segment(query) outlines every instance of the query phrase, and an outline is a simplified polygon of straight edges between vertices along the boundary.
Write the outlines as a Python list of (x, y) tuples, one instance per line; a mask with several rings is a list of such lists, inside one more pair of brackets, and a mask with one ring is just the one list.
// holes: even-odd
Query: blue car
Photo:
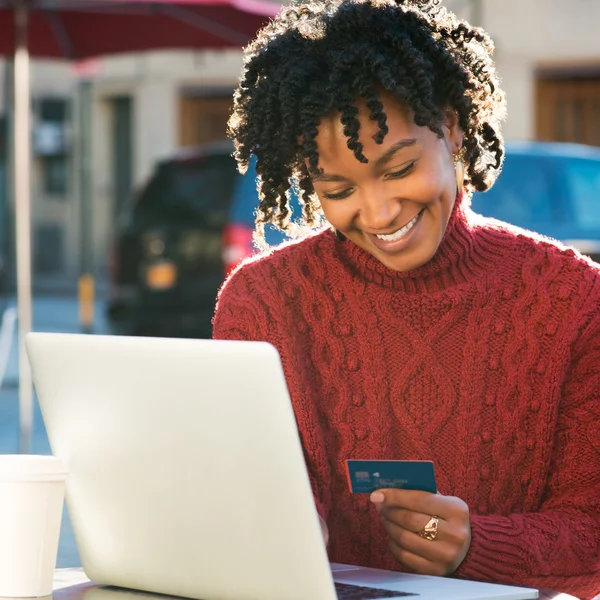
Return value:
[[(487, 192), (474, 194), (472, 205), (475, 212), (507, 222), (561, 241), (577, 248), (584, 254), (592, 256), (596, 261), (600, 261), (600, 149), (581, 145), (554, 143), (525, 142), (521, 143), (506, 143), (507, 152), (503, 170), (496, 184)], [(254, 224), (254, 214), (258, 201), (255, 188), (255, 172), (250, 168), (238, 186), (230, 212), (229, 226), (238, 232), (230, 238), (239, 240), (238, 252), (230, 254), (234, 262), (252, 253), (251, 241)], [(286, 237), (280, 232), (269, 226), (266, 233), (266, 240), (270, 245), (279, 243)], [(292, 206), (297, 215), (300, 210), (295, 199)]]
[[(253, 160), (244, 176), (238, 175), (239, 181), (234, 192), (229, 213), (228, 223), (225, 229), (223, 238), (224, 250), (223, 254), (226, 272), (230, 272), (242, 259), (252, 254), (255, 250), (253, 243), (253, 234), (255, 227), (255, 215), (259, 200), (257, 192), (255, 164)], [(265, 241), (270, 246), (275, 246), (290, 238), (283, 232), (269, 223), (265, 228)], [(292, 194), (291, 207), (295, 219), (301, 212), (301, 208), (297, 197)]]
[(578, 249), (595, 260), (600, 262), (600, 148), (571, 144), (531, 142), (527, 143), (508, 143), (504, 168), (496, 184), (488, 192), (474, 194), (472, 207), (478, 213), (498, 219), (561, 241)]

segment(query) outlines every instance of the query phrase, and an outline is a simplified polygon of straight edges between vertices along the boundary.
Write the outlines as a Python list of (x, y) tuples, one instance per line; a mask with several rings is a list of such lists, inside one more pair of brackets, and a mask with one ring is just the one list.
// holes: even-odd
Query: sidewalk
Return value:
[[(78, 282), (76, 277), (64, 275), (47, 275), (36, 273), (32, 282), (34, 296), (69, 297), (76, 297), (78, 290)], [(109, 285), (106, 277), (99, 276), (95, 278), (95, 292), (98, 298), (102, 298), (106, 297)]]

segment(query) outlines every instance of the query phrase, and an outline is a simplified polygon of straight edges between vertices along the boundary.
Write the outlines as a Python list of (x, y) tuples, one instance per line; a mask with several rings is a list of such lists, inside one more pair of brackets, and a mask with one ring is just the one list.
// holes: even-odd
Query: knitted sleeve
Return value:
[[(281, 336), (277, 325), (280, 321), (271, 314), (273, 308), (265, 302), (263, 286), (252, 287), (252, 278), (246, 277), (244, 267), (234, 273), (226, 282), (220, 290), (213, 322), (213, 339), (229, 340), (262, 341), (270, 342), (282, 353), (282, 349), (277, 342)], [(319, 498), (318, 487), (315, 478), (311, 476), (311, 485), (318, 513), (326, 522), (327, 518), (327, 507)], [(277, 306), (276, 299), (272, 299), (273, 306)]]
[(267, 326), (266, 311), (262, 303), (252, 291), (249, 283), (242, 269), (235, 272), (224, 284), (219, 293), (213, 324), (213, 338), (224, 340), (267, 341)]
[(467, 557), (456, 573), (458, 577), (518, 582), (536, 587), (542, 587), (572, 594), (584, 600), (589, 600), (600, 592), (600, 304), (589, 297), (588, 306), (587, 325), (577, 340), (572, 354), (571, 369), (563, 388), (562, 404), (559, 408), (558, 423), (553, 454), (545, 496), (539, 511), (534, 514), (517, 514), (507, 517), (471, 515), (472, 543)]

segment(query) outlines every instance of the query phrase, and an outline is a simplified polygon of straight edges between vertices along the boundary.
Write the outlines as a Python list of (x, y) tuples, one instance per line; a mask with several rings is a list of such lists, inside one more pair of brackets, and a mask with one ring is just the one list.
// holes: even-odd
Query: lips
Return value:
[(392, 234), (384, 235), (366, 234), (370, 241), (379, 251), (388, 254), (395, 254), (404, 250), (410, 243), (411, 239), (419, 228), (424, 210), (424, 208), (407, 224)]
[(401, 228), (397, 231), (391, 234), (387, 235), (377, 235), (376, 237), (386, 242), (394, 242), (399, 240), (411, 230), (417, 222), (419, 218), (421, 213), (418, 213), (408, 224)]

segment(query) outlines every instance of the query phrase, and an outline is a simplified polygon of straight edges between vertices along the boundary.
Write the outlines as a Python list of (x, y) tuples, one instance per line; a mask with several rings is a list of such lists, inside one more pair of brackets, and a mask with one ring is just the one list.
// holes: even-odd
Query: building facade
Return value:
[[(111, 234), (119, 213), (150, 174), (156, 161), (176, 148), (223, 138), (232, 95), (241, 67), (240, 50), (220, 52), (160, 52), (102, 59), (75, 66), (59, 62), (37, 61), (32, 64), (33, 124), (32, 221), (34, 269), (36, 280), (61, 281), (74, 286), (80, 270), (82, 251), (87, 243), (91, 249), (95, 274), (100, 282), (106, 277)], [(504, 130), (506, 139), (537, 139), (571, 141), (600, 145), (600, 36), (596, 33), (600, 17), (600, 2), (586, 0), (444, 0), (447, 7), (489, 31), (496, 43), (496, 60), (508, 101), (508, 116)], [(83, 133), (88, 134), (91, 148), (91, 239), (82, 238), (82, 199), (85, 195), (80, 174), (85, 167)], [(12, 207), (9, 199), (5, 209), (6, 230), (11, 231)], [(90, 109), (90, 127), (82, 127), (82, 107)], [(4, 114), (8, 116), (6, 93), (2, 93)]]

